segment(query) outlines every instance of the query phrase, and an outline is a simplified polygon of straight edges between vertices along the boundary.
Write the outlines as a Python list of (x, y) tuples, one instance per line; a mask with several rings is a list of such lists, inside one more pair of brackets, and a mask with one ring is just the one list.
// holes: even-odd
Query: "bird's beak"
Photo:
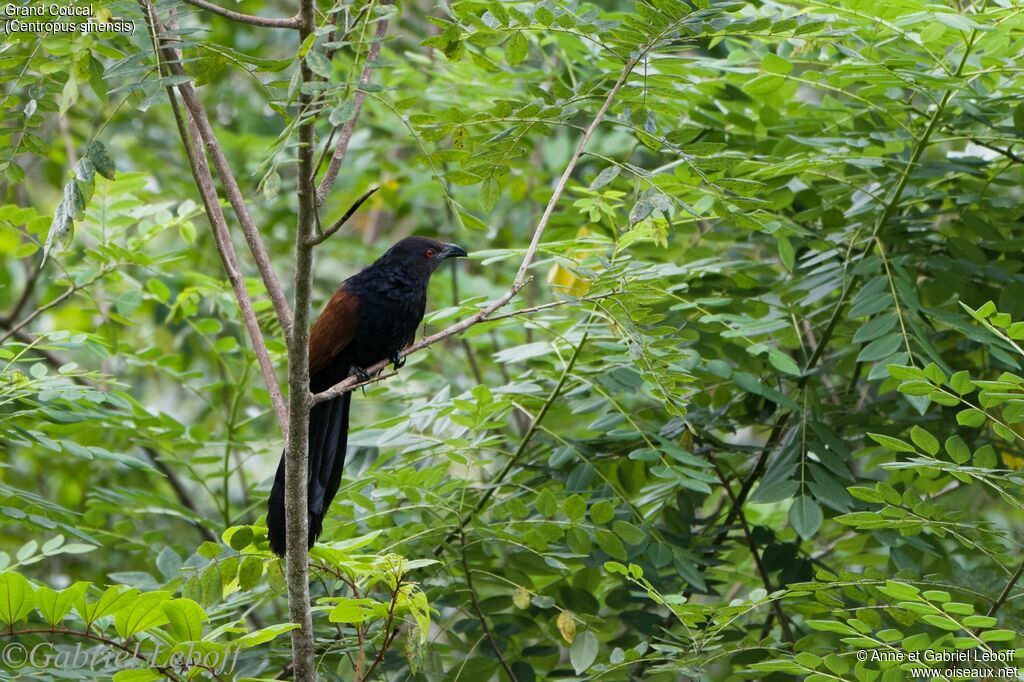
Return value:
[(452, 243), (444, 245), (439, 254), (440, 260), (444, 260), (455, 257), (467, 257), (468, 253), (461, 247)]

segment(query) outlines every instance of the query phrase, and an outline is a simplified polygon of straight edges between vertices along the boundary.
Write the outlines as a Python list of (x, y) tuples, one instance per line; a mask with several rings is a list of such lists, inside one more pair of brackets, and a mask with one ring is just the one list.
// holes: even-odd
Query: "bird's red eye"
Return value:
[(435, 251), (432, 249), (428, 249), (425, 253), (425, 257), (429, 259), (430, 258), (431, 258), (435, 255)]

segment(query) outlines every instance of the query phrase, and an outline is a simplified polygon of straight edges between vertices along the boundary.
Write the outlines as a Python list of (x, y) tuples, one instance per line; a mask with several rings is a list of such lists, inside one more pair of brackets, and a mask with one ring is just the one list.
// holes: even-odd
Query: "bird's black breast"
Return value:
[(361, 367), (368, 367), (383, 359), (391, 358), (412, 341), (425, 312), (427, 287), (427, 279), (409, 275), (403, 272), (383, 270), (377, 272), (365, 271), (351, 280), (348, 285), (359, 297), (357, 330), (345, 353), (352, 363)]

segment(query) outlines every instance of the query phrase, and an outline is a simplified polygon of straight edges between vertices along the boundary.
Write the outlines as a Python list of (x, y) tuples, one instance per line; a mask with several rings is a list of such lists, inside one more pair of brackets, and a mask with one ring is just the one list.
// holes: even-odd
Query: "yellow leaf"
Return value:
[(572, 612), (568, 610), (563, 610), (559, 615), (556, 622), (559, 631), (566, 642), (571, 644), (574, 640), (576, 635), (576, 624)]
[(529, 607), (531, 599), (529, 591), (524, 587), (520, 586), (516, 590), (513, 597), (513, 602), (516, 607), (520, 609), (525, 609)]

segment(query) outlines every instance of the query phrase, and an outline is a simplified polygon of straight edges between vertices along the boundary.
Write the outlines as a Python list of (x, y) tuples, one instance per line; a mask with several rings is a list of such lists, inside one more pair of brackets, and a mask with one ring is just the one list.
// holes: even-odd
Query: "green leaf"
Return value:
[(486, 178), (481, 186), (480, 202), (482, 210), (486, 213), (490, 213), (496, 205), (500, 198), (502, 189), (500, 182), (493, 176)]
[(801, 372), (800, 368), (790, 356), (775, 348), (768, 350), (768, 358), (771, 365), (781, 371), (792, 376), (800, 376)]
[(528, 52), (528, 41), (521, 31), (514, 31), (506, 43), (504, 49), (505, 59), (509, 66), (514, 67), (524, 60)]
[(647, 539), (647, 535), (642, 529), (631, 523), (625, 521), (615, 520), (612, 526), (614, 533), (627, 544), (632, 545), (640, 545)]
[(592, 631), (586, 630), (580, 634), (574, 639), (570, 648), (570, 661), (576, 674), (579, 675), (590, 668), (596, 660), (599, 648), (597, 637)]
[(96, 602), (88, 602), (85, 594), (75, 600), (75, 610), (89, 626), (100, 618), (118, 613), (122, 609), (131, 605), (139, 594), (139, 590), (122, 585), (115, 585), (109, 587)]
[(596, 529), (595, 536), (597, 543), (601, 550), (614, 558), (624, 561), (629, 557), (622, 542), (613, 532), (603, 529)]
[(783, 75), (790, 73), (794, 66), (787, 60), (773, 53), (769, 52), (764, 57), (761, 64), (762, 68), (765, 72)]
[(53, 627), (59, 624), (70, 611), (74, 603), (84, 595), (90, 584), (83, 581), (79, 581), (59, 592), (47, 586), (40, 587), (36, 592), (37, 607), (46, 622)]
[(793, 272), (795, 261), (795, 256), (793, 247), (788, 237), (783, 234), (778, 234), (776, 238), (778, 251), (781, 261), (788, 271)]
[(98, 140), (94, 140), (88, 146), (86, 152), (86, 156), (91, 162), (96, 171), (105, 178), (110, 180), (114, 180), (116, 176), (116, 170), (115, 165), (108, 153), (104, 144)]
[(914, 443), (929, 455), (936, 455), (939, 450), (939, 441), (931, 434), (919, 426), (915, 425), (911, 431), (911, 438)]
[(589, 188), (592, 190), (597, 190), (602, 188), (607, 185), (619, 175), (620, 169), (616, 164), (608, 167), (601, 171), (591, 183)]
[(178, 643), (202, 640), (203, 623), (207, 621), (208, 617), (200, 605), (191, 599), (182, 598), (165, 601), (160, 605), (168, 621), (170, 633)]
[(197, 548), (196, 552), (201, 556), (207, 558), (214, 558), (221, 554), (223, 547), (215, 542), (205, 541)]
[(566, 516), (574, 523), (578, 523), (584, 519), (586, 512), (586, 501), (580, 494), (574, 494), (565, 500), (563, 506)]
[(168, 618), (161, 607), (162, 603), (171, 598), (171, 591), (155, 591), (140, 594), (116, 613), (114, 622), (117, 633), (124, 639), (132, 637), (138, 633), (168, 623)]
[(868, 433), (868, 436), (882, 446), (894, 452), (916, 452), (915, 448), (906, 442), (896, 438), (880, 434)]
[(959, 464), (964, 464), (969, 460), (971, 455), (970, 450), (961, 437), (957, 436), (953, 436), (945, 441), (944, 445), (944, 449), (954, 463)]
[(251, 648), (270, 641), (280, 635), (288, 632), (299, 627), (299, 625), (294, 623), (285, 623), (268, 626), (249, 633), (231, 642), (242, 649)]
[(605, 524), (609, 522), (614, 518), (615, 508), (613, 504), (606, 500), (601, 500), (590, 507), (590, 517), (593, 523), (599, 525)]
[(243, 590), (249, 590), (254, 588), (258, 583), (263, 574), (263, 561), (255, 556), (248, 556), (243, 559), (239, 567), (238, 574), (238, 578), (239, 588)]
[(957, 413), (956, 418), (957, 423), (961, 425), (976, 428), (982, 426), (985, 422), (987, 418), (986, 413), (974, 408), (968, 408)]
[(255, 537), (250, 526), (239, 526), (229, 536), (225, 538), (231, 548), (236, 551), (240, 551), (251, 545)]
[(900, 334), (889, 334), (873, 341), (863, 348), (857, 358), (857, 362), (873, 362), (887, 358), (894, 354), (901, 346), (903, 341)]
[(810, 497), (806, 495), (800, 495), (794, 502), (789, 511), (789, 519), (790, 523), (799, 536), (804, 539), (812, 537), (820, 527), (823, 520), (823, 514), (819, 505)]
[(992, 469), (997, 467), (998, 463), (998, 459), (996, 453), (991, 445), (985, 445), (974, 452), (974, 465), (981, 468), (987, 468)]
[(25, 619), (35, 606), (36, 600), (35, 590), (29, 581), (21, 575), (11, 571), (0, 573), (0, 622), (10, 625)]
[(558, 510), (558, 503), (554, 495), (550, 489), (545, 488), (537, 497), (535, 504), (538, 511), (547, 518), (551, 518), (555, 516)]
[(351, 120), (355, 115), (355, 101), (350, 99), (343, 102), (332, 110), (328, 118), (329, 123), (333, 126), (339, 126)]
[(333, 73), (333, 67), (331, 61), (322, 53), (314, 49), (309, 51), (305, 58), (306, 64), (313, 73), (325, 79), (330, 79)]

